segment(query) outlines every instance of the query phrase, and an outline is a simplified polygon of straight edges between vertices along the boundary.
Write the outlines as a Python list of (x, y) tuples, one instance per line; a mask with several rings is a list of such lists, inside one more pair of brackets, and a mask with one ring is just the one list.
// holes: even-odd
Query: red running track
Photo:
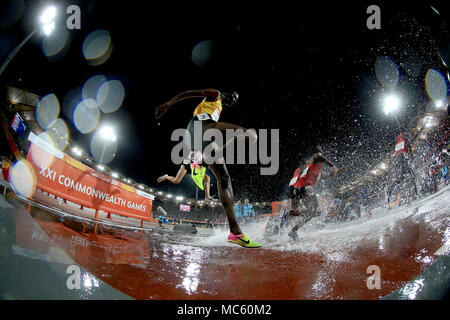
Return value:
[[(137, 231), (105, 226), (66, 217), (62, 222), (55, 214), (36, 207), (31, 207), (30, 214), (47, 236), (51, 239), (78, 264), (112, 287), (136, 299), (294, 299), (378, 299), (398, 289), (429, 267), (439, 257), (434, 254), (448, 239), (450, 188), (427, 200), (422, 200), (408, 207), (375, 211), (371, 221), (365, 218), (347, 223), (330, 225), (310, 230), (299, 230), (299, 242), (291, 242), (288, 238), (266, 239), (262, 237), (262, 224), (248, 229), (248, 234), (264, 245), (259, 249), (247, 249), (226, 243), (227, 231), (219, 231), (213, 236), (178, 234), (162, 231)], [(371, 265), (379, 266), (381, 273), (381, 289), (368, 289), (366, 283), (369, 276), (366, 269)], [(48, 243), (35, 238), (33, 242), (25, 241), (31, 249), (45, 252)], [(31, 231), (17, 223), (17, 242), (31, 237)]]

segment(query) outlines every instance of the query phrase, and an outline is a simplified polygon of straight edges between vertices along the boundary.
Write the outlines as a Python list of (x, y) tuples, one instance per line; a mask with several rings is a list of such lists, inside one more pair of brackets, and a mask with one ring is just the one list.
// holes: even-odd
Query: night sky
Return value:
[[(148, 186), (190, 197), (196, 196), (192, 179), (186, 179), (178, 186), (156, 183), (156, 178), (166, 172), (174, 176), (179, 168), (170, 161), (171, 148), (177, 143), (170, 141), (172, 130), (186, 126), (199, 99), (186, 100), (177, 104), (157, 123), (154, 117), (154, 108), (184, 90), (211, 88), (222, 90), (236, 90), (240, 95), (239, 103), (222, 112), (221, 120), (251, 128), (280, 129), (280, 169), (276, 176), (260, 176), (260, 165), (228, 165), (236, 200), (248, 197), (253, 201), (271, 201), (283, 197), (290, 179), (299, 161), (307, 159), (314, 144), (320, 142), (326, 155), (339, 166), (348, 166), (347, 173), (329, 183), (335, 187), (376, 164), (393, 146), (397, 132), (396, 123), (381, 112), (380, 100), (383, 90), (374, 73), (374, 64), (378, 56), (389, 56), (399, 64), (401, 77), (397, 89), (404, 98), (404, 105), (398, 119), (405, 127), (416, 113), (419, 106), (428, 101), (423, 79), (427, 70), (432, 67), (447, 72), (437, 52), (436, 43), (442, 36), (440, 29), (442, 19), (449, 21), (448, 14), (438, 2), (393, 5), (386, 1), (362, 1), (308, 4), (301, 2), (256, 2), (245, 6), (227, 1), (213, 6), (207, 3), (189, 2), (180, 7), (175, 3), (152, 5), (139, 1), (58, 1), (60, 7), (65, 8), (70, 4), (79, 4), (82, 13), (81, 30), (70, 30), (70, 46), (57, 60), (44, 57), (41, 48), (42, 37), (36, 36), (19, 53), (3, 74), (2, 82), (25, 89), (42, 96), (54, 92), (61, 102), (62, 114), (70, 129), (72, 139), (85, 150), (89, 150), (90, 134), (82, 135), (71, 123), (71, 109), (63, 103), (69, 92), (80, 91), (85, 81), (99, 73), (110, 79), (119, 79), (125, 87), (125, 99), (121, 108), (112, 114), (102, 114), (101, 122), (114, 124), (119, 140), (117, 157), (107, 165), (118, 172)], [(38, 8), (38, 1), (24, 1), (24, 13), (15, 19), (3, 3), (0, 33), (0, 61), (32, 30)], [(84, 38), (97, 28), (110, 31), (113, 44), (112, 56), (101, 66), (89, 66), (81, 50)], [(209, 39), (216, 49), (204, 66), (193, 63), (192, 54), (195, 45)], [(375, 3), (381, 7), (381, 30), (369, 30), (366, 26), (367, 6)], [(412, 55), (419, 56), (421, 64), (418, 75), (412, 76), (402, 63)], [(429, 8), (430, 3), (441, 11), (440, 18)], [(211, 193), (216, 195), (215, 178)], [(63, 24), (67, 15), (61, 13)]]

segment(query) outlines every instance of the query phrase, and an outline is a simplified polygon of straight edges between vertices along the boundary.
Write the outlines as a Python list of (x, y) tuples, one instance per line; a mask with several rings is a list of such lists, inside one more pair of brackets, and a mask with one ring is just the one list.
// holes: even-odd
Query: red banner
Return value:
[(33, 135), (30, 139), (33, 143), (31, 144), (27, 158), (28, 162), (32, 165), (36, 175), (36, 187), (67, 200), (77, 203), (90, 208), (102, 210), (106, 212), (125, 216), (145, 220), (150, 220), (153, 196), (111, 178), (93, 169), (57, 150), (48, 145), (38, 137)]

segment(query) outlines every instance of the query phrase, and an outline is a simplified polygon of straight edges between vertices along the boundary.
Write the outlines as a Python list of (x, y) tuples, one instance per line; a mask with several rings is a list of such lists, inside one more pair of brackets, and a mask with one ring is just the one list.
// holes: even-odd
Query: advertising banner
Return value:
[(190, 212), (190, 207), (191, 206), (187, 205), (180, 204), (180, 211), (189, 212)]
[(150, 220), (153, 196), (109, 177), (94, 169), (68, 156), (62, 152), (54, 148), (45, 141), (32, 133), (28, 139), (32, 142), (27, 157), (28, 162), (32, 165), (36, 175), (36, 187), (40, 189), (63, 198), (90, 208), (102, 210), (106, 212), (125, 216), (145, 220)]
[(285, 209), (287, 213), (290, 209), (290, 205), (288, 201), (274, 201), (276, 202), (272, 202), (272, 214), (273, 216), (280, 215), (280, 217), (283, 213)]

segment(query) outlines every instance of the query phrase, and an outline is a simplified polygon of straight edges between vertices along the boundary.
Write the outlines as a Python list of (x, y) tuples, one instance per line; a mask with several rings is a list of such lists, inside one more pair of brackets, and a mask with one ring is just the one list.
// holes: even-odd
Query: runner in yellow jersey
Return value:
[[(214, 89), (207, 89), (203, 90), (190, 90), (177, 95), (162, 105), (156, 108), (155, 113), (157, 120), (174, 104), (179, 101), (189, 98), (203, 98), (199, 105), (197, 106), (187, 127), (187, 131), (189, 134), (191, 150), (189, 157), (184, 162), (185, 165), (190, 164), (192, 170), (191, 175), (198, 186), (198, 181), (204, 181), (203, 177), (208, 166), (217, 179), (218, 195), (224, 209), (226, 213), (230, 229), (230, 233), (228, 238), (228, 242), (238, 244), (244, 247), (253, 248), (261, 247), (259, 244), (249, 239), (241, 230), (237, 222), (236, 217), (231, 180), (228, 171), (224, 162), (220, 163), (215, 162), (209, 165), (202, 161), (204, 148), (209, 145), (210, 141), (203, 141), (203, 133), (209, 129), (216, 129), (225, 134), (225, 130), (230, 129), (236, 130), (241, 129), (245, 131), (246, 129), (236, 125), (218, 121), (222, 110), (223, 106), (230, 106), (236, 103), (238, 96), (237, 92), (224, 93)], [(194, 126), (200, 125), (202, 137), (197, 137), (202, 142), (201, 146), (197, 146), (194, 141), (196, 140)], [(184, 176), (187, 173), (180, 169), (179, 173)], [(245, 135), (235, 137), (239, 139)]]

